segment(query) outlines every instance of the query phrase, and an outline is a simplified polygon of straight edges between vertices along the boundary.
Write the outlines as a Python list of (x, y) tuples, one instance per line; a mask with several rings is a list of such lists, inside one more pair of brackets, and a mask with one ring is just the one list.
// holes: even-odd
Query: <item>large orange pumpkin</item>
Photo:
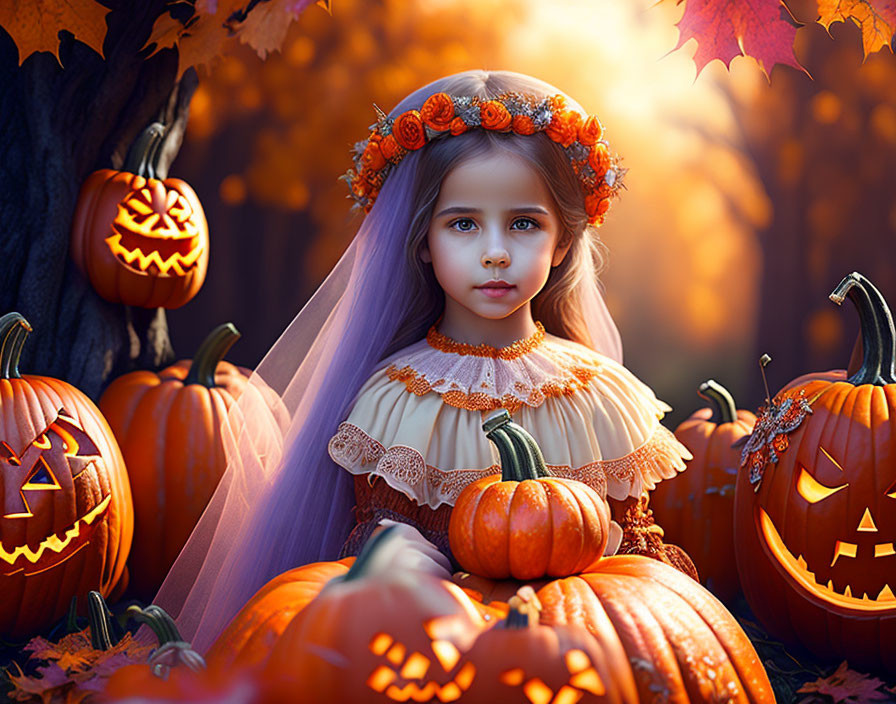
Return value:
[(124, 461), (112, 431), (96, 406), (81, 391), (62, 381), (44, 376), (20, 375), (17, 368), (23, 345), (31, 328), (21, 314), (11, 312), (0, 319), (0, 509), (0, 633), (5, 638), (19, 638), (34, 634), (64, 616), (72, 597), (95, 589), (107, 597), (126, 576), (125, 563), (132, 542), (133, 518), (130, 489)]
[(77, 266), (86, 274), (97, 293), (110, 302), (149, 308), (157, 307), (176, 308), (191, 300), (202, 286), (207, 271), (209, 243), (207, 222), (199, 200), (192, 188), (182, 180), (173, 178), (158, 180), (155, 175), (155, 161), (165, 130), (161, 123), (153, 123), (140, 135), (131, 148), (121, 171), (102, 169), (91, 174), (81, 187), (71, 232), (71, 255)]
[(539, 590), (536, 595), (543, 606), (542, 622), (548, 624), (578, 624), (586, 627), (606, 651), (609, 647), (621, 647), (632, 667), (640, 701), (723, 702), (767, 704), (775, 701), (770, 683), (760, 660), (747, 636), (721, 603), (693, 579), (659, 561), (636, 555), (604, 557), (588, 573), (553, 581)]
[(355, 560), (353, 556), (338, 561), (313, 563), (287, 571), (264, 585), (246, 604), (215, 642), (207, 654), (208, 666), (223, 670), (234, 668), (250, 668), (264, 663), (277, 640), (292, 620), (321, 590), (330, 579), (346, 574)]
[(264, 673), (269, 679), (294, 683), (295, 702), (303, 703), (335, 702), (456, 701), (470, 687), (476, 667), (462, 661), (462, 655), (486, 624), (473, 603), (456, 584), (424, 572), (396, 569), (392, 552), (405, 549), (394, 539), (397, 527), (392, 526), (371, 538), (347, 574), (331, 579), (319, 595), (302, 609), (281, 635), (271, 653)]
[(745, 596), (757, 617), (771, 634), (789, 644), (801, 644), (820, 658), (848, 661), (854, 667), (896, 670), (896, 503), (896, 347), (892, 317), (880, 292), (862, 275), (854, 273), (846, 277), (830, 296), (838, 304), (849, 296), (859, 311), (863, 341), (863, 363), (854, 375), (808, 375), (803, 382), (779, 393), (760, 417), (744, 453), (744, 466), (738, 478), (735, 513), (735, 535), (738, 567)]
[(546, 576), (565, 576), (579, 572), (603, 554), (609, 535), (610, 510), (607, 502), (586, 484), (573, 480), (549, 476), (541, 452), (532, 436), (511, 420), (505, 409), (487, 421), (482, 427), (498, 448), (503, 473), (477, 480), (466, 487), (456, 502), (450, 517), (449, 538), (452, 554), (464, 569), (474, 574), (495, 579), (513, 577), (524, 581)]
[(687, 462), (687, 470), (670, 480), (660, 483), (650, 496), (650, 505), (657, 523), (662, 526), (665, 539), (682, 547), (693, 560), (702, 582), (723, 601), (730, 603), (740, 591), (735, 556), (733, 517), (735, 485), (741, 454), (740, 449), (731, 446), (749, 435), (756, 420), (752, 412), (736, 408), (734, 401), (727, 389), (713, 380), (708, 380), (699, 386), (699, 395), (710, 402), (711, 407), (699, 409), (675, 429), (675, 436), (693, 454), (693, 459)]
[[(239, 335), (235, 327), (228, 323), (214, 329), (202, 344), (192, 360), (181, 360), (157, 373), (143, 370), (126, 374), (112, 382), (101, 397), (99, 404), (117, 437), (127, 463), (133, 489), (136, 520), (133, 550), (130, 564), (132, 592), (148, 600), (154, 595), (206, 506), (226, 467), (222, 428), (229, 409), (247, 388), (250, 371), (221, 360)], [(266, 421), (273, 430), (283, 418), (272, 417)], [(276, 404), (272, 393), (268, 400)], [(260, 413), (266, 404), (259, 404)]]

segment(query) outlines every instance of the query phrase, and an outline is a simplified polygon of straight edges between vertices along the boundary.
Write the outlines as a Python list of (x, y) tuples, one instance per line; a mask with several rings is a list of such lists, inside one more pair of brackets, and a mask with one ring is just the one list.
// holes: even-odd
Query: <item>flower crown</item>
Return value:
[(607, 143), (603, 138), (603, 127), (596, 116), (585, 116), (567, 107), (565, 97), (561, 95), (543, 98), (508, 91), (490, 100), (477, 97), (453, 97), (445, 93), (430, 95), (419, 110), (409, 110), (392, 119), (376, 106), (378, 122), (370, 126), (371, 133), (367, 140), (355, 143), (353, 151), (354, 167), (341, 178), (348, 183), (355, 206), (369, 212), (389, 174), (408, 152), (422, 148), (428, 143), (444, 136), (456, 136), (475, 128), (524, 135), (545, 132), (551, 140), (562, 146), (582, 186), (589, 223), (596, 225), (602, 223), (612, 197), (623, 187), (622, 178), (627, 170), (620, 167), (616, 156), (610, 154)]

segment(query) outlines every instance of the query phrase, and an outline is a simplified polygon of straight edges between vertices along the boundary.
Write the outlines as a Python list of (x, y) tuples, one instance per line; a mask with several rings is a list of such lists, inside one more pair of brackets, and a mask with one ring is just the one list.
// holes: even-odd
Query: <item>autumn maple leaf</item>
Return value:
[(867, 0), (818, 0), (819, 23), (830, 33), (830, 25), (835, 22), (845, 22), (850, 19), (861, 28), (864, 54), (866, 57), (870, 54), (890, 45), (896, 26), (896, 0), (878, 0), (874, 2)]
[(698, 73), (713, 59), (721, 59), (727, 66), (735, 56), (748, 55), (755, 58), (767, 76), (775, 63), (789, 65), (800, 70), (805, 70), (797, 61), (793, 52), (793, 45), (796, 30), (800, 27), (782, 0), (686, 0), (685, 12), (678, 24), (680, 36), (676, 50), (691, 38), (697, 39), (698, 47), (695, 57)]
[[(888, 694), (879, 689), (885, 682), (850, 669), (845, 660), (834, 673), (825, 678), (820, 678), (815, 681), (804, 684), (797, 692), (802, 693), (814, 693), (832, 698), (834, 704), (858, 704), (866, 702), (885, 701), (891, 701)], [(813, 698), (803, 699), (804, 703), (818, 700)]]
[(110, 10), (92, 0), (1, 0), (0, 5), (0, 25), (10, 34), (18, 49), (19, 65), (34, 52), (51, 51), (61, 64), (58, 51), (60, 30), (70, 31), (76, 39), (86, 44), (103, 56), (102, 46), (107, 30), (105, 19)]

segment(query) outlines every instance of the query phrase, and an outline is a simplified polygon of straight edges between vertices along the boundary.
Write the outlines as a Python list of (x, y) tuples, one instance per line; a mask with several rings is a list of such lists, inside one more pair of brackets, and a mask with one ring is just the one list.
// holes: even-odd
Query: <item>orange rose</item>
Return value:
[(515, 133), (522, 135), (532, 135), (536, 130), (535, 126), (530, 117), (525, 115), (517, 115), (513, 117), (512, 124), (512, 128)]
[(450, 124), (450, 131), (453, 136), (457, 136), (467, 131), (468, 127), (460, 117), (455, 117)]
[(392, 128), (392, 134), (399, 145), (408, 150), (415, 150), (423, 147), (426, 143), (426, 136), (423, 122), (418, 111), (414, 110), (403, 112), (394, 122)]
[(578, 125), (581, 120), (579, 113), (572, 111), (568, 111), (555, 115), (545, 131), (552, 140), (559, 143), (565, 147), (569, 147), (572, 143), (576, 141), (578, 134)]
[(578, 140), (582, 145), (590, 146), (594, 144), (601, 138), (603, 130), (602, 125), (596, 116), (588, 116), (585, 121), (580, 123), (578, 127)]
[(436, 131), (443, 131), (448, 130), (455, 115), (453, 102), (450, 96), (445, 93), (437, 93), (427, 98), (420, 110), (420, 114), (424, 124)]
[(383, 168), (387, 162), (381, 151), (380, 145), (376, 142), (369, 142), (366, 147), (361, 157), (361, 161), (365, 169), (378, 170)]
[(392, 162), (401, 157), (402, 148), (401, 148), (393, 135), (388, 135), (382, 139), (379, 145), (380, 152), (385, 159)]
[(480, 121), (483, 128), (491, 130), (506, 130), (511, 127), (512, 117), (506, 107), (501, 103), (495, 100), (491, 100), (483, 103), (480, 107)]
[(608, 198), (601, 197), (598, 193), (595, 192), (590, 194), (586, 195), (585, 204), (586, 211), (591, 221), (593, 221), (607, 212), (610, 202)]
[(606, 144), (602, 143), (597, 143), (590, 151), (588, 159), (589, 164), (600, 177), (606, 172), (609, 165), (609, 153)]

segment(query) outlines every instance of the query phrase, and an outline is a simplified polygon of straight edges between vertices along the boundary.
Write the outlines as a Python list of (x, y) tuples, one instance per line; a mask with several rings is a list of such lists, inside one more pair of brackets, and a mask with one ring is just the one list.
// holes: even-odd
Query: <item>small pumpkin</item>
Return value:
[[(204, 510), (227, 466), (224, 440), (225, 420), (235, 401), (248, 391), (264, 397), (256, 405), (258, 414), (267, 414), (266, 418), (255, 418), (254, 422), (265, 425), (276, 435), (289, 415), (273, 392), (260, 386), (258, 380), (249, 383), (250, 371), (222, 360), (240, 334), (232, 324), (226, 323), (214, 329), (200, 346), (192, 360), (181, 360), (159, 372), (140, 370), (123, 375), (112, 382), (101, 396), (99, 404), (120, 443), (128, 468), (134, 493), (135, 531), (131, 562), (131, 591), (135, 596), (148, 600), (154, 595)], [(231, 426), (239, 420), (231, 417), (228, 422)]]
[(536, 595), (543, 606), (541, 622), (549, 625), (574, 624), (586, 627), (605, 650), (621, 648), (632, 668), (640, 701), (719, 701), (763, 704), (776, 701), (768, 677), (752, 644), (735, 619), (714, 596), (694, 580), (675, 569), (656, 560), (637, 555), (604, 557), (587, 573), (553, 581), (539, 590)]
[(461, 701), (471, 704), (554, 702), (617, 704), (635, 704), (639, 701), (631, 667), (619, 640), (615, 639), (606, 644), (600, 643), (583, 627), (575, 625), (548, 625), (539, 623), (541, 605), (531, 587), (523, 587), (518, 594), (510, 598), (508, 616), (492, 628), (481, 633), (464, 659), (478, 668), (471, 687)]
[(476, 668), (463, 662), (461, 657), (486, 624), (471, 601), (456, 584), (423, 571), (403, 568), (395, 562), (407, 548), (406, 543), (396, 540), (398, 526), (391, 526), (371, 538), (347, 574), (331, 579), (316, 598), (306, 605), (291, 622), (274, 646), (264, 671), (266, 679), (295, 683), (295, 702), (340, 702), (455, 701), (469, 688)]
[(0, 319), (0, 537), (0, 636), (16, 639), (34, 634), (62, 617), (72, 597), (94, 590), (107, 597), (126, 577), (125, 563), (130, 549), (133, 529), (133, 509), (127, 472), (119, 446), (105, 418), (89, 398), (68, 383), (50, 377), (19, 374), (18, 365), (22, 349), (31, 328), (23, 316), (11, 312)]
[(450, 517), (449, 530), (450, 547), (457, 562), (468, 572), (493, 579), (533, 580), (544, 576), (565, 576), (579, 572), (603, 554), (609, 535), (610, 511), (607, 502), (588, 486), (578, 481), (549, 476), (540, 449), (530, 434), (512, 421), (506, 410), (502, 410), (482, 425), (488, 437), (498, 447), (502, 473), (480, 479), (468, 485), (458, 497)]
[(711, 379), (699, 385), (698, 395), (710, 402), (710, 407), (699, 409), (675, 429), (675, 436), (693, 455), (684, 472), (670, 480), (662, 482), (650, 495), (650, 505), (657, 523), (662, 526), (665, 539), (682, 547), (693, 560), (703, 584), (725, 602), (730, 603), (739, 593), (739, 585), (735, 556), (733, 517), (735, 485), (742, 451), (733, 445), (750, 434), (756, 419), (752, 412), (737, 408), (731, 395), (725, 387)]
[(131, 147), (121, 170), (103, 169), (92, 173), (81, 187), (71, 232), (71, 256), (99, 295), (110, 302), (149, 308), (159, 307), (174, 308), (182, 306), (194, 297), (204, 282), (208, 264), (209, 239), (207, 222), (197, 195), (187, 183), (177, 178), (158, 179), (155, 172), (157, 159), (166, 129), (159, 123), (153, 123), (144, 130)]
[(819, 658), (835, 661), (847, 659), (853, 668), (896, 670), (896, 651), (887, 645), (896, 642), (896, 383), (896, 337), (892, 316), (883, 296), (866, 277), (854, 272), (843, 279), (829, 297), (839, 305), (848, 297), (859, 313), (863, 343), (863, 362), (854, 374), (828, 372), (806, 375), (777, 394), (759, 418), (745, 450), (735, 498), (735, 533), (737, 564), (744, 593), (754, 613), (772, 635), (790, 645), (802, 645)]

